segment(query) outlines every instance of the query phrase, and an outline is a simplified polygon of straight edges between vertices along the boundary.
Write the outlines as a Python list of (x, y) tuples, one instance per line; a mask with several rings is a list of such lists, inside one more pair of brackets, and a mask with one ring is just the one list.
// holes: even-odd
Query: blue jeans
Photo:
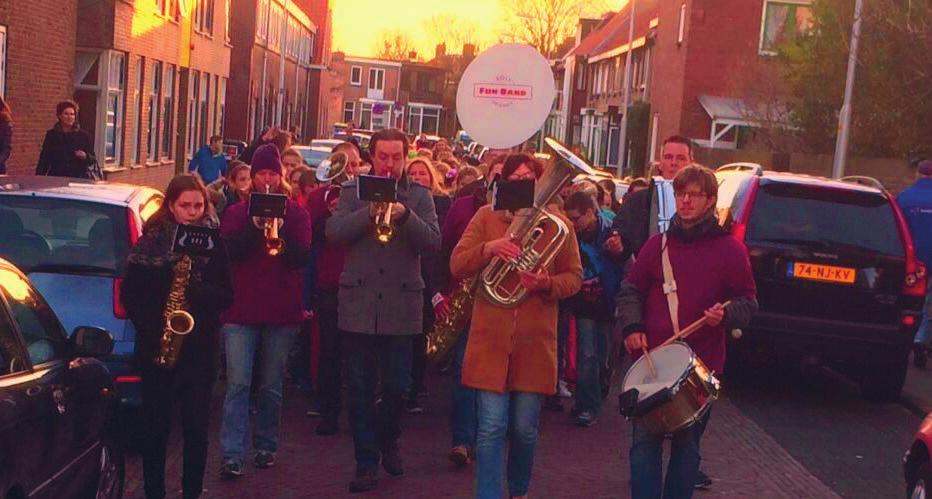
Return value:
[(500, 393), (478, 390), (478, 419), (476, 485), (476, 497), (480, 499), (501, 499), (503, 490), (503, 467), (506, 438), (510, 431), (510, 448), (508, 453), (507, 470), (508, 489), (511, 496), (522, 496), (528, 494), (538, 433), (539, 415), (543, 396), (539, 394), (520, 392)]
[(928, 278), (928, 289), (923, 308), (923, 316), (914, 339), (914, 343), (920, 343), (928, 347), (929, 346), (930, 324), (930, 307), (932, 307), (932, 278)]
[(600, 373), (606, 354), (608, 339), (611, 332), (612, 323), (607, 321), (601, 321), (589, 318), (577, 317), (577, 387), (575, 395), (575, 407), (578, 412), (586, 411), (598, 414), (602, 399), (601, 394)]
[[(349, 383), (349, 418), (354, 440), (356, 462), (359, 468), (375, 469), (379, 462), (381, 451), (396, 445), (401, 432), (400, 420), (405, 398), (411, 382), (412, 344), (414, 335), (376, 335), (343, 332), (343, 348), (347, 364)], [(375, 404), (377, 379), (381, 375), (381, 403)]]
[(234, 324), (224, 324), (221, 329), (224, 339), (227, 364), (227, 385), (220, 436), (224, 459), (243, 460), (247, 447), (249, 398), (253, 372), (253, 363), (257, 346), (261, 343), (259, 371), (258, 409), (252, 447), (257, 451), (277, 452), (282, 399), (283, 395), (282, 380), (293, 341), (300, 325), (270, 326), (258, 326)]
[(663, 443), (665, 436), (650, 433), (645, 426), (635, 421), (633, 425), (632, 446), (630, 452), (632, 499), (688, 499), (692, 497), (700, 462), (700, 440), (707, 424), (711, 412), (707, 412), (696, 424), (672, 434), (671, 453), (665, 483), (662, 478)]
[(477, 390), (463, 385), (462, 380), (462, 371), (465, 349), (468, 339), (468, 325), (454, 346), (452, 354), (451, 369), (454, 384), (452, 392), (453, 405), (451, 415), (452, 447), (465, 446), (471, 449), (475, 448), (478, 422)]

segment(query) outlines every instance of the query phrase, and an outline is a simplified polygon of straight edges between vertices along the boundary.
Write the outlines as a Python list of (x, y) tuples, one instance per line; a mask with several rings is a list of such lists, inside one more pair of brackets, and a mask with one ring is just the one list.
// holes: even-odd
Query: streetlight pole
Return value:
[(838, 134), (835, 151), (832, 174), (834, 179), (843, 177), (847, 160), (850, 134), (853, 92), (861, 31), (863, 7), (863, 0), (856, 0), (849, 53), (844, 101), (839, 117)]
[(625, 70), (623, 81), (622, 119), (620, 124), (619, 135), (617, 161), (618, 159), (617, 175), (619, 178), (623, 177), (623, 172), (627, 157), (626, 152), (628, 113), (632, 72), (632, 57), (635, 28), (635, 14), (636, 0), (629, 0), (631, 6), (629, 24), (628, 51), (626, 55)]

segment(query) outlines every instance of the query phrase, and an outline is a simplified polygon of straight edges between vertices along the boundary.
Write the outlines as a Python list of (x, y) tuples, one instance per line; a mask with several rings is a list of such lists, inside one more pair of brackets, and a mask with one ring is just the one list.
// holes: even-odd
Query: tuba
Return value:
[(195, 324), (193, 316), (187, 311), (189, 307), (185, 294), (190, 280), (192, 263), (191, 256), (183, 255), (173, 268), (173, 277), (167, 300), (163, 312), (164, 325), (160, 345), (160, 349), (154, 360), (159, 367), (172, 368), (176, 365), (183, 343), (185, 336), (193, 331)]
[(485, 294), (490, 301), (504, 307), (513, 307), (523, 302), (527, 295), (527, 289), (522, 286), (520, 280), (520, 272), (532, 272), (548, 267), (561, 249), (571, 229), (561, 218), (548, 211), (546, 207), (565, 185), (579, 174), (592, 174), (594, 170), (554, 139), (547, 137), (544, 142), (558, 154), (557, 160), (537, 184), (533, 206), (519, 211), (509, 226), (508, 233), (523, 252), (510, 262), (494, 257), (480, 275), (480, 283)]

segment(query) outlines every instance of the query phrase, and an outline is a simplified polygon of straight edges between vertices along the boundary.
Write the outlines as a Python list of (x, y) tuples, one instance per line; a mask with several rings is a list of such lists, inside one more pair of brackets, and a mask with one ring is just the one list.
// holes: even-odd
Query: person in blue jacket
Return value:
[(227, 167), (227, 161), (222, 150), (222, 137), (218, 135), (214, 135), (209, 138), (209, 143), (203, 146), (196, 152), (189, 165), (189, 172), (194, 173), (200, 177), (205, 184), (209, 184), (226, 175)]
[[(932, 269), (932, 160), (923, 160), (918, 165), (916, 182), (898, 195), (897, 202), (905, 217), (913, 239), (916, 255), (925, 265), (927, 269)], [(926, 279), (930, 284), (923, 309), (923, 317), (914, 339), (914, 362), (917, 367), (924, 367), (928, 358), (930, 325), (930, 307), (932, 307), (932, 279)]]

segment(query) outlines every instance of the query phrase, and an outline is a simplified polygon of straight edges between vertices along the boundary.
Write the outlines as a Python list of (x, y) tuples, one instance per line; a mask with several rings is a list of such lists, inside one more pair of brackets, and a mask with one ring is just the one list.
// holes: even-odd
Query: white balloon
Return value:
[(509, 148), (523, 143), (543, 126), (552, 108), (555, 95), (555, 83), (549, 62), (534, 48), (529, 45), (510, 43), (493, 46), (479, 55), (465, 70), (457, 91), (457, 115), (464, 130), (478, 143), (493, 148)]

